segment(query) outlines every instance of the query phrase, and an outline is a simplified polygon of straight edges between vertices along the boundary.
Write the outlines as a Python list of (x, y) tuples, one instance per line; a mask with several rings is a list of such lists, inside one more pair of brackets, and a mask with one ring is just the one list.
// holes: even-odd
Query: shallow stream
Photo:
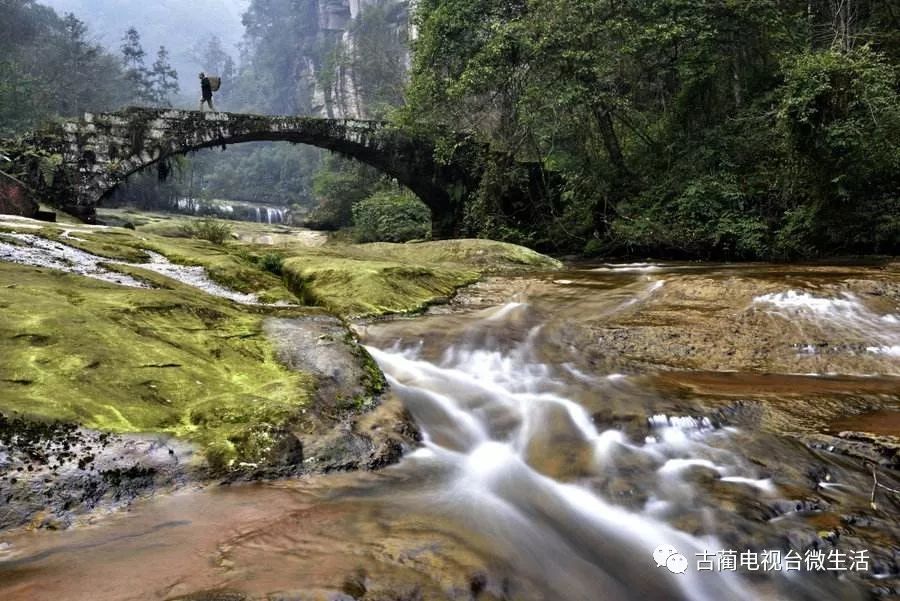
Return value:
[[(632, 599), (855, 599), (890, 590), (897, 576), (898, 497), (879, 488), (877, 511), (870, 508), (873, 465), (883, 485), (898, 488), (890, 442), (900, 436), (900, 312), (889, 275), (873, 267), (832, 268), (637, 264), (591, 266), (540, 277), (493, 281), (468, 292), (468, 302), (421, 317), (358, 324), (360, 335), (421, 430), (423, 441), (396, 465), (377, 472), (324, 475), (283, 482), (188, 489), (63, 532), (29, 531), (0, 535), (0, 599), (146, 599), (150, 598), (407, 599), (623, 600)], [(756, 569), (750, 562), (727, 570), (717, 555), (780, 551), (867, 552), (867, 566), (788, 570), (784, 559)], [(685, 557), (687, 566), (658, 565), (653, 552), (667, 544)], [(889, 287), (876, 295), (858, 281), (877, 282)], [(705, 333), (717, 348), (705, 353), (698, 334)], [(709, 572), (696, 569), (703, 557), (716, 557)], [(740, 355), (759, 343), (764, 356)], [(864, 437), (865, 432), (888, 441), (881, 447)], [(741, 361), (754, 369), (733, 370)]]

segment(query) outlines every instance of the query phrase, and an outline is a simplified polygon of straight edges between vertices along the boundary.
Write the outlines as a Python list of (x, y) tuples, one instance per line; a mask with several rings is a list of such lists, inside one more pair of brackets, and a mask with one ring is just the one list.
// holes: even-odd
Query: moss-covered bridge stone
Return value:
[[(455, 163), (443, 164), (435, 161), (433, 143), (404, 134), (382, 122), (279, 116), (269, 116), (162, 109), (130, 108), (116, 113), (86, 113), (83, 118), (56, 124), (23, 140), (23, 146), (49, 156), (63, 158), (52, 178), (47, 178), (46, 161), (31, 169), (35, 188), (64, 208), (89, 220), (103, 197), (133, 173), (168, 158), (200, 149), (254, 141), (281, 141), (306, 144), (330, 150), (373, 166), (412, 190), (432, 209), (435, 234), (451, 234), (458, 222), (461, 201), (478, 183), (470, 164)], [(473, 144), (470, 150), (459, 153), (463, 160), (470, 161), (478, 153)]]

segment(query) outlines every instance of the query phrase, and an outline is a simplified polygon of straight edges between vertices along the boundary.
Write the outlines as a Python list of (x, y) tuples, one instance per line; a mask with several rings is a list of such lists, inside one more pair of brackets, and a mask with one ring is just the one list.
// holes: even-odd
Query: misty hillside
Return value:
[(148, 56), (152, 56), (160, 45), (165, 45), (171, 53), (173, 66), (177, 69), (182, 89), (194, 83), (195, 72), (199, 67), (193, 56), (193, 47), (215, 35), (220, 38), (226, 51), (236, 57), (237, 51), (235, 47), (241, 40), (243, 33), (241, 16), (249, 0), (192, 0), (188, 2), (177, 0), (158, 0), (152, 3), (139, 0), (43, 0), (44, 4), (51, 6), (60, 13), (72, 12), (88, 25), (97, 42), (117, 51), (124, 33), (132, 25), (138, 29)]

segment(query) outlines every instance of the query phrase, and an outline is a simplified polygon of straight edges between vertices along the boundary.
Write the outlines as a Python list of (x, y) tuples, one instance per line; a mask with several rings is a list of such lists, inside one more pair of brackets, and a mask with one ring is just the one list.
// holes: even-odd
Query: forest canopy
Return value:
[(177, 89), (176, 76), (169, 63), (166, 48), (160, 47), (154, 56), (155, 60), (150, 68), (145, 67), (139, 36), (135, 29), (128, 32), (123, 50), (128, 47), (123, 57), (93, 42), (87, 26), (73, 14), (59, 15), (51, 9), (33, 0), (0, 0), (0, 129), (0, 137), (11, 137), (52, 118), (77, 116), (86, 111), (111, 110), (136, 101), (146, 101), (158, 105), (167, 105)]
[(539, 226), (495, 206), (492, 191), (504, 187), (504, 170), (492, 170), (478, 202), (470, 204), (470, 232), (552, 248), (593, 252), (751, 258), (866, 252), (896, 252), (900, 247), (900, 98), (898, 94), (898, 58), (900, 54), (900, 5), (894, 0), (709, 0), (643, 0), (635, 3), (615, 0), (425, 0), (418, 5), (414, 60), (403, 123), (432, 136), (467, 130), (521, 160), (535, 160), (563, 176), (564, 186), (540, 212), (546, 218)]

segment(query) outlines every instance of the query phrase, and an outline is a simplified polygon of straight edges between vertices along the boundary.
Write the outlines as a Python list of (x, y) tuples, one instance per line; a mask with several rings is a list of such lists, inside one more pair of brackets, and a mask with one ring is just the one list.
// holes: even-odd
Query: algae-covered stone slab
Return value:
[(273, 433), (307, 404), (314, 384), (311, 375), (281, 365), (262, 330), (262, 316), (174, 282), (169, 289), (134, 289), (55, 271), (0, 263), (0, 306), (4, 315), (0, 323), (0, 411), (77, 423), (94, 429), (116, 432), (166, 432), (201, 444), (214, 466), (224, 467), (236, 461), (258, 461), (266, 454)]
[[(310, 245), (305, 237), (290, 234), (308, 230), (256, 223), (228, 222), (235, 238), (221, 245), (185, 237), (186, 226), (197, 221), (194, 217), (129, 212), (115, 212), (118, 217), (131, 219), (137, 230), (115, 228), (95, 229), (65, 241), (78, 249), (115, 259), (137, 261), (146, 249), (160, 253), (175, 263), (203, 266), (213, 280), (240, 293), (256, 293), (263, 302), (295, 302), (322, 307), (345, 318), (420, 311), (429, 305), (446, 301), (461, 287), (473, 283), (486, 274), (556, 270), (562, 266), (559, 261), (518, 245), (481, 239), (446, 240), (404, 244), (385, 243), (357, 244), (330, 243)], [(278, 255), (283, 261), (282, 277), (259, 268), (258, 260), (268, 254)], [(61, 229), (48, 227), (42, 234), (59, 239)], [(273, 244), (249, 243), (240, 240), (272, 239)]]
[(417, 266), (391, 261), (366, 260), (314, 255), (292, 258), (285, 262), (284, 271), (289, 285), (297, 297), (307, 304), (318, 305), (338, 314), (354, 317), (418, 311), (430, 304), (447, 299), (460, 287), (478, 281), (478, 271), (446, 267)]
[(435, 303), (446, 302), (460, 287), (476, 282), (483, 274), (558, 269), (561, 265), (558, 261), (520, 246), (486, 240), (449, 240), (409, 244), (378, 243), (357, 245), (335, 245), (305, 250), (284, 262), (284, 272), (288, 284), (297, 297), (308, 303), (322, 306), (336, 313), (353, 317), (415, 312)]
[(354, 256), (364, 256), (411, 263), (428, 264), (448, 264), (476, 270), (480, 273), (493, 273), (541, 270), (555, 270), (562, 267), (562, 262), (525, 247), (508, 243), (482, 239), (454, 239), (406, 244), (384, 243), (376, 243), (352, 246), (348, 253)]
[[(485, 273), (555, 269), (559, 262), (519, 246), (482, 240), (459, 240), (409, 244), (330, 244), (314, 247), (288, 239), (276, 247), (228, 240), (223, 245), (186, 237), (178, 227), (163, 235), (120, 228), (39, 224), (30, 220), (3, 221), (8, 232), (21, 229), (98, 256), (131, 263), (105, 266), (148, 283), (149, 288), (135, 289), (55, 270), (0, 263), (0, 412), (40, 420), (59, 420), (99, 431), (122, 433), (163, 433), (197, 444), (214, 469), (314, 460), (327, 467), (380, 463), (397, 448), (397, 440), (382, 444), (354, 431), (357, 418), (374, 408), (385, 383), (382, 373), (338, 318), (412, 312), (444, 300)], [(152, 250), (177, 264), (202, 266), (214, 281), (267, 302), (284, 301), (319, 306), (338, 316), (295, 319), (316, 310), (243, 307), (134, 264), (151, 259)], [(304, 446), (329, 456), (316, 459)], [(409, 431), (408, 418), (393, 416)], [(282, 313), (293, 320), (270, 319)], [(322, 440), (315, 444), (311, 438), (327, 433)]]
[(150, 259), (146, 251), (157, 252), (176, 264), (202, 266), (210, 278), (219, 284), (243, 294), (255, 294), (261, 302), (271, 303), (280, 302), (295, 302), (294, 296), (284, 287), (281, 278), (258, 267), (246, 255), (247, 249), (237, 245), (218, 245), (205, 241), (186, 237), (182, 234), (178, 236), (160, 236), (116, 228), (107, 228), (71, 234), (58, 228), (44, 228), (41, 235), (93, 254), (116, 260), (132, 262), (144, 262)]

